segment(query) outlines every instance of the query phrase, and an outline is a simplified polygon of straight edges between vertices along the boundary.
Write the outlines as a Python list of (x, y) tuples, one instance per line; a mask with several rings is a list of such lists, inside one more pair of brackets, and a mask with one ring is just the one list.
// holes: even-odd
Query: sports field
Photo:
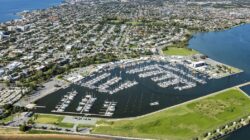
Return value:
[(191, 139), (195, 137), (200, 136), (207, 132), (217, 128), (229, 122), (233, 121), (250, 113), (250, 99), (244, 94), (236, 88), (234, 88), (218, 93), (214, 94), (214, 96), (210, 96), (193, 102), (184, 104), (150, 115), (144, 117), (138, 118), (131, 120), (109, 121), (100, 121), (97, 125), (93, 132), (96, 133), (124, 136), (137, 137), (164, 139), (178, 140)]
[(197, 54), (198, 52), (194, 50), (186, 48), (182, 48), (172, 47), (168, 47), (168, 49), (163, 51), (164, 54), (167, 55), (176, 55), (185, 56)]

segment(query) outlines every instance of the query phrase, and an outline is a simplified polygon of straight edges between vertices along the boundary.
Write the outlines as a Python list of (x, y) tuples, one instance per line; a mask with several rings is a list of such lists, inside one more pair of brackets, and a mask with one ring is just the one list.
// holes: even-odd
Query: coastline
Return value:
[[(38, 10), (45, 10), (54, 6), (59, 6), (66, 3), (65, 0), (58, 0), (52, 1), (54, 0), (50, 1), (48, 1), (52, 3), (48, 3), (44, 5), (42, 5), (39, 3), (32, 5), (26, 6), (25, 8), (21, 8), (13, 6), (12, 8), (8, 9), (10, 11), (3, 11), (7, 9), (5, 9), (2, 11), (0, 11), (1, 18), (0, 19), (0, 24), (2, 24), (15, 20), (21, 20), (22, 18), (23, 11), (24, 12), (32, 12)], [(4, 5), (6, 3), (2, 4)], [(26, 3), (23, 4), (26, 5)], [(38, 0), (37, 2), (39, 2)], [(0, 4), (1, 5), (1, 1)], [(0, 5), (0, 9), (1, 7)], [(2, 6), (3, 7), (5, 6)]]

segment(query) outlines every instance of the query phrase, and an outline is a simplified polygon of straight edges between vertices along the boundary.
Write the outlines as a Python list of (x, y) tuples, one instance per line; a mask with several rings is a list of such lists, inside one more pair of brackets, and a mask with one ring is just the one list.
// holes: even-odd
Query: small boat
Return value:
[(159, 105), (159, 102), (158, 101), (150, 103), (150, 106), (155, 106)]
[(80, 102), (79, 105), (85, 105), (85, 103), (84, 102)]
[(77, 112), (78, 110), (78, 112), (82, 110), (83, 107), (82, 106), (78, 106), (76, 110)]

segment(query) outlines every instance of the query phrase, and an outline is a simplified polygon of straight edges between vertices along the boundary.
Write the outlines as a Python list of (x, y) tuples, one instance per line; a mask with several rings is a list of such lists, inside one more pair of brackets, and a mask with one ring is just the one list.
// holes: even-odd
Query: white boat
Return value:
[(80, 112), (83, 108), (82, 106), (78, 106), (76, 110), (76, 111)]
[(111, 112), (107, 112), (106, 111), (105, 116), (112, 116), (114, 114)]
[(159, 105), (159, 102), (158, 101), (150, 103), (150, 106), (155, 106)]
[(79, 105), (85, 105), (85, 103), (84, 102), (80, 102)]

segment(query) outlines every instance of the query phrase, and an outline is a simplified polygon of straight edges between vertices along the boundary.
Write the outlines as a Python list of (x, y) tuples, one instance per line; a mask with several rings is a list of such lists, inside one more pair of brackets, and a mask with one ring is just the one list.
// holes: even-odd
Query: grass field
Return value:
[(62, 116), (49, 115), (39, 114), (35, 120), (36, 123), (51, 124), (60, 123), (62, 121), (64, 117)]
[(14, 119), (14, 115), (12, 115), (8, 116), (8, 117), (1, 120), (0, 121), (6, 123), (10, 122)]
[(51, 115), (39, 114), (35, 120), (34, 121), (35, 123), (48, 124), (53, 124), (61, 127), (72, 128), (74, 124), (70, 123), (63, 123), (62, 121), (64, 118), (64, 116)]
[(93, 133), (98, 133), (115, 135), (137, 137), (164, 139), (178, 140), (191, 139), (195, 137), (200, 136), (207, 132), (217, 128), (220, 126), (237, 119), (250, 113), (250, 100), (247, 96), (236, 89), (229, 89), (231, 90), (224, 91), (218, 94), (190, 103), (185, 104), (144, 117), (132, 120), (110, 121), (100, 121), (94, 129)]
[(0, 128), (0, 135), (3, 134), (1, 135), (6, 134), (22, 134), (25, 133), (18, 130), (20, 129), (12, 128)]
[(170, 47), (168, 47), (168, 49), (163, 51), (165, 55), (178, 55), (185, 56), (197, 54), (198, 52), (194, 50), (185, 48)]

